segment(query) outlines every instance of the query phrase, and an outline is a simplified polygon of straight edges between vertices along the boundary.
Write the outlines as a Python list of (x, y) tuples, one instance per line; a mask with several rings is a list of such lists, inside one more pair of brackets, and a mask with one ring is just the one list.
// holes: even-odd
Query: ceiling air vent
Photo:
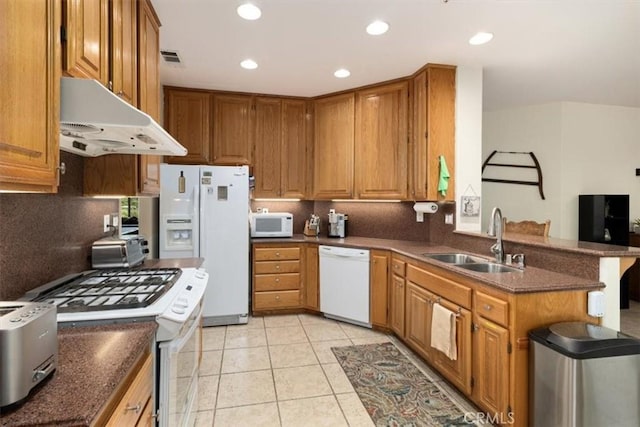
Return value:
[(161, 50), (160, 52), (165, 62), (172, 64), (180, 64), (181, 62), (177, 51)]

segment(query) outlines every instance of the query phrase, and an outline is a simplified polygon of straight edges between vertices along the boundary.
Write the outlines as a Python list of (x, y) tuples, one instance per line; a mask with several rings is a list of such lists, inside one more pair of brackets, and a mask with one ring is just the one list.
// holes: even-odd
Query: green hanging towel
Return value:
[(438, 186), (438, 190), (442, 196), (446, 196), (446, 193), (448, 189), (448, 181), (450, 177), (448, 169), (446, 163), (445, 158), (442, 154), (440, 157), (439, 155), (440, 170)]

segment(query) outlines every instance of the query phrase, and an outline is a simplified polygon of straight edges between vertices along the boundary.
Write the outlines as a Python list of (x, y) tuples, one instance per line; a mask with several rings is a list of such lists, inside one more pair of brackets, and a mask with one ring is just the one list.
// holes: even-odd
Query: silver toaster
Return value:
[(141, 236), (127, 236), (119, 238), (113, 237), (109, 237), (98, 240), (93, 243), (91, 253), (93, 268), (125, 268), (137, 266), (144, 261), (149, 251), (147, 247), (147, 241)]
[(56, 369), (58, 360), (57, 315), (56, 306), (51, 304), (18, 301), (10, 302), (0, 302), (0, 406), (6, 406), (20, 401), (27, 397), (30, 391), (47, 377)]

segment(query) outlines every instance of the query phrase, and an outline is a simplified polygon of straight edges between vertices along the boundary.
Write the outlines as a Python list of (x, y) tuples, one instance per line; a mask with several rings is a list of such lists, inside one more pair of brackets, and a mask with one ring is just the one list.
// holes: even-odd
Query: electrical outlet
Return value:
[(113, 227), (118, 227), (119, 225), (119, 217), (118, 213), (112, 213), (110, 216), (110, 222)]
[(451, 214), (445, 214), (445, 224), (453, 224), (453, 214), (449, 213)]
[(103, 232), (108, 232), (110, 229), (110, 216), (109, 214), (105, 214), (103, 218)]

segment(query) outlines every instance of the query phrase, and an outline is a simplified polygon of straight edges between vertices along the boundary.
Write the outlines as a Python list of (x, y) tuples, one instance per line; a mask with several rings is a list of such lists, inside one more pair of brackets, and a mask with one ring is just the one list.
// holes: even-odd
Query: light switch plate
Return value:
[(451, 214), (445, 214), (445, 224), (453, 224), (453, 214), (449, 213)]
[(110, 222), (110, 216), (109, 214), (105, 214), (103, 218), (103, 232), (107, 232), (111, 229), (109, 228)]

